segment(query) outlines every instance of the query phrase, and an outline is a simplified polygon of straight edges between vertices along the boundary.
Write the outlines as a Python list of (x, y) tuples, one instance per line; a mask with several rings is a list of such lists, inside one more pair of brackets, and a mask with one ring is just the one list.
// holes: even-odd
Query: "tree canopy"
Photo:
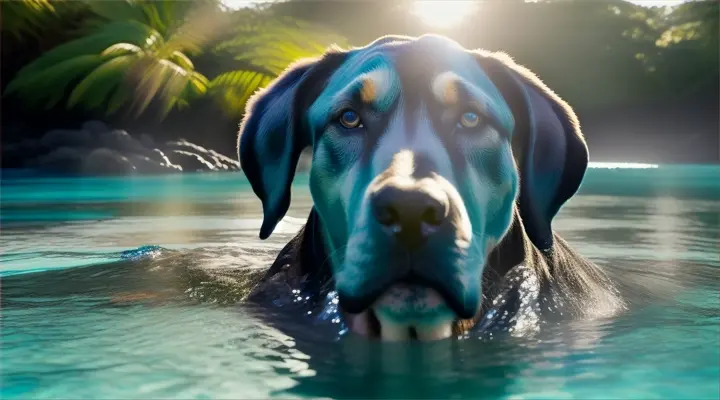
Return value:
[[(716, 115), (719, 82), (720, 1), (689, 1), (675, 7), (644, 7), (622, 0), (496, 0), (479, 2), (464, 12), (458, 23), (435, 27), (416, 15), (416, 0), (385, 1), (287, 0), (260, 3), (252, 7), (228, 9), (228, 0), (2, 0), (3, 112), (3, 137), (17, 137), (94, 118), (159, 135), (192, 137), (207, 141), (207, 145), (234, 151), (236, 128), (250, 94), (269, 83), (294, 60), (321, 54), (328, 45), (362, 46), (385, 34), (418, 35), (432, 32), (447, 35), (467, 47), (505, 52), (533, 71), (579, 112), (593, 148), (618, 153), (611, 136), (631, 133), (657, 139), (659, 130), (669, 135), (692, 130), (709, 143), (685, 152), (713, 157)], [(40, 110), (46, 118), (34, 118)]]
[[(327, 46), (342, 39), (288, 17), (275, 16), (261, 9), (247, 9), (228, 11), (215, 0), (172, 1), (166, 0), (91, 1), (51, 3), (39, 0), (22, 0), (3, 10), (3, 20), (26, 21), (2, 26), (21, 40), (30, 35), (43, 40), (43, 22), (70, 12), (65, 6), (76, 10), (83, 6), (87, 15), (75, 37), (41, 54), (18, 71), (5, 89), (3, 95), (17, 95), (31, 108), (51, 108), (62, 102), (69, 108), (80, 106), (113, 114), (120, 110), (138, 115), (144, 113), (152, 101), (159, 104), (161, 118), (173, 109), (185, 107), (199, 97), (212, 96), (229, 116), (239, 117), (248, 97), (258, 88), (266, 85), (295, 59), (321, 54)], [(203, 58), (212, 60), (203, 64), (220, 64), (222, 68), (197, 69), (194, 61)]]

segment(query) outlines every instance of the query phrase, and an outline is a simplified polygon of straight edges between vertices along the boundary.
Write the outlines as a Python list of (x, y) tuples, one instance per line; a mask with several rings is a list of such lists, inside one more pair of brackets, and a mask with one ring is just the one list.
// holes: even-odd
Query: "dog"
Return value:
[(418, 37), (384, 36), (364, 47), (349, 49), (329, 48), (323, 56), (293, 64), (270, 85), (250, 98), (238, 135), (238, 153), (241, 166), (264, 211), (259, 237), (266, 240), (289, 209), (292, 183), (301, 151), (312, 149), (309, 188), (314, 203), (306, 224), (282, 250), (253, 293), (259, 296), (266, 292), (268, 282), (281, 282), (321, 296), (336, 292), (339, 308), (352, 333), (388, 341), (445, 339), (474, 329), (514, 331), (554, 316), (590, 317), (608, 315), (624, 307), (624, 302), (606, 273), (579, 254), (552, 229), (552, 221), (562, 206), (578, 191), (588, 164), (588, 150), (574, 110), (531, 72), (502, 53), (466, 49), (442, 35), (425, 35)]

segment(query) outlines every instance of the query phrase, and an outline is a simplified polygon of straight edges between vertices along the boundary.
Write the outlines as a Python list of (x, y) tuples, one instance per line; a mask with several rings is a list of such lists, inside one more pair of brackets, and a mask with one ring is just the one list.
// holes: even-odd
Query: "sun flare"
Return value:
[(425, 24), (439, 28), (450, 28), (459, 24), (466, 17), (476, 9), (477, 5), (477, 1), (459, 0), (447, 0), (443, 1), (431, 0), (422, 0), (414, 2), (412, 13), (421, 19)]

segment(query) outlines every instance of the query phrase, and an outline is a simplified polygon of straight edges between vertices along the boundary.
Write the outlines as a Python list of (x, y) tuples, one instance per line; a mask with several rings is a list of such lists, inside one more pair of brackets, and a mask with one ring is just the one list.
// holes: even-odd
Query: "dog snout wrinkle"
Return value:
[(438, 190), (429, 190), (419, 185), (405, 187), (398, 185), (386, 184), (372, 194), (371, 201), (372, 212), (376, 220), (381, 226), (386, 234), (395, 238), (399, 244), (409, 250), (417, 248), (446, 221), (449, 213), (449, 203), (447, 195)]

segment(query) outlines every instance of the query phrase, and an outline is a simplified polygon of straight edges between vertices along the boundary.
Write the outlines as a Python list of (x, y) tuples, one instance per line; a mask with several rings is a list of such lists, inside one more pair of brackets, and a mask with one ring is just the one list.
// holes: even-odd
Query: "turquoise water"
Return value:
[[(1, 398), (105, 398), (434, 398), (719, 399), (719, 305), (720, 167), (662, 167), (656, 168), (591, 168), (579, 195), (562, 210), (555, 227), (579, 251), (608, 270), (620, 284), (631, 305), (627, 312), (610, 319), (547, 326), (537, 337), (399, 344), (370, 343), (350, 337), (338, 338), (336, 325), (307, 316), (232, 303), (239, 271), (256, 271), (267, 266), (282, 245), (300, 228), (311, 204), (304, 176), (298, 177), (289, 214), (269, 240), (259, 241), (260, 206), (241, 173), (107, 179), (34, 178), (20, 174), (3, 175), (0, 207), (2, 296)], [(143, 259), (131, 259), (125, 251), (155, 244)], [(227, 280), (210, 280), (230, 270)]]

